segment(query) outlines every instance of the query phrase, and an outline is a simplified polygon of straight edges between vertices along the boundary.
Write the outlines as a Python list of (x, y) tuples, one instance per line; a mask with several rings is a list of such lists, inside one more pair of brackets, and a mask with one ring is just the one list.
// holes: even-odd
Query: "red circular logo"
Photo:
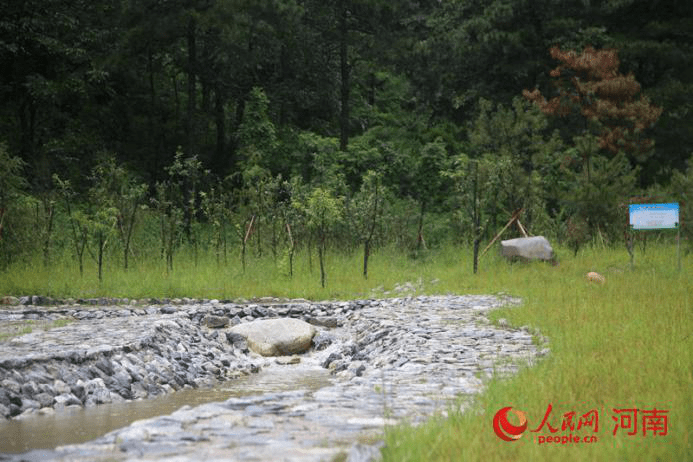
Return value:
[[(509, 406), (501, 409), (496, 413), (493, 419), (493, 428), (498, 437), (506, 441), (514, 441), (520, 438), (527, 427), (527, 420), (524, 412), (518, 410), (514, 410)], [(512, 412), (519, 420), (519, 425), (514, 425), (509, 422), (507, 416), (508, 412)]]

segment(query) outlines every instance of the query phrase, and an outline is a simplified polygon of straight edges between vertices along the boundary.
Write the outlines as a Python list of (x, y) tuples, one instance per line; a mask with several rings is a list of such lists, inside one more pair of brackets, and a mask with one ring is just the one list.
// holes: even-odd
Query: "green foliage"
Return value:
[(382, 186), (382, 175), (373, 171), (369, 171), (365, 174), (359, 191), (345, 201), (346, 211), (352, 233), (359, 242), (364, 245), (363, 270), (364, 279), (368, 277), (368, 262), (376, 232), (381, 228), (386, 204), (391, 198), (388, 190)]
[(318, 240), (317, 245), (321, 274), (321, 285), (324, 289), (326, 283), (325, 263), (324, 261), (326, 249), (327, 239), (333, 227), (342, 220), (342, 198), (335, 195), (334, 191), (323, 187), (314, 187), (303, 203), (294, 202), (294, 206), (302, 210), (306, 214), (308, 228), (316, 234)]
[[(691, 258), (686, 258), (680, 274), (672, 262), (673, 243), (670, 239), (666, 245), (649, 249), (640, 264), (631, 271), (627, 266), (628, 256), (624, 249), (588, 249), (576, 258), (565, 259), (558, 268), (544, 265), (520, 267), (494, 263), (473, 280), (457, 267), (458, 277), (464, 293), (477, 292), (481, 293), (508, 292), (521, 298), (523, 305), (503, 308), (491, 313), (492, 322), (504, 317), (513, 326), (529, 326), (548, 338), (549, 354), (523, 367), (513, 377), (495, 376), (484, 379), (484, 391), (469, 401), (450, 403), (445, 417), (435, 417), (422, 424), (405, 424), (387, 428), (383, 457), (385, 461), (517, 460), (562, 461), (570, 450), (569, 459), (582, 462), (601, 460), (688, 460), (691, 453), (690, 434), (686, 427), (692, 408), (687, 391), (693, 384), (693, 338), (688, 335), (693, 326), (689, 285)], [(597, 408), (599, 417), (598, 441), (592, 444), (537, 444), (533, 436), (550, 434), (546, 426), (538, 433), (525, 433), (520, 440), (509, 443), (500, 440), (493, 431), (492, 419), (499, 409), (511, 405), (527, 414), (528, 430), (538, 428), (550, 403), (554, 407), (547, 421), (559, 431), (555, 435), (568, 435), (572, 431), (560, 428), (564, 413), (575, 412), (579, 415)], [(655, 435), (651, 432), (630, 435), (620, 430), (614, 434), (613, 408), (668, 409), (668, 435)], [(606, 276), (606, 285), (596, 286), (585, 281), (585, 273), (590, 269)], [(642, 374), (653, 367), (658, 374)]]
[(305, 212), (308, 218), (307, 222), (309, 227), (320, 234), (326, 236), (331, 226), (339, 222), (342, 218), (341, 207), (340, 205), (341, 199), (335, 196), (333, 192), (328, 189), (321, 187), (315, 187), (311, 192), (307, 199), (305, 206)]
[(240, 147), (239, 153), (244, 160), (243, 176), (246, 184), (250, 184), (262, 180), (271, 174), (272, 168), (273, 154), (277, 147), (277, 137), (275, 128), (268, 114), (269, 101), (265, 93), (261, 88), (255, 87), (251, 92), (246, 106), (242, 122), (238, 130), (237, 135)]
[[(562, 142), (556, 132), (549, 133), (547, 119), (541, 112), (517, 96), (510, 109), (500, 105), (495, 106), (489, 101), (482, 99), (478, 102), (480, 110), (469, 132), (468, 157), (462, 156), (451, 173), (458, 178), (467, 170), (470, 159), (479, 159), (480, 183), (484, 190), (479, 211), (488, 222), (483, 229), (494, 233), (512, 216), (513, 212), (521, 208), (526, 209), (521, 218), (524, 225), (534, 234), (550, 234), (554, 227), (547, 209), (549, 198), (556, 198), (553, 188), (568, 181), (558, 167), (557, 161), (562, 152)], [(471, 184), (462, 184), (461, 188), (462, 195), (471, 193)]]
[(503, 180), (510, 164), (508, 161), (498, 162), (488, 154), (479, 159), (470, 159), (466, 154), (460, 154), (455, 160), (452, 170), (446, 173), (456, 182), (461, 208), (461, 217), (469, 226), (469, 234), (473, 242), (474, 249), (473, 258), (473, 271), (476, 275), (478, 268), (478, 252), (481, 239), (488, 229), (489, 225), (497, 212), (496, 205), (503, 186)]
[(94, 168), (94, 186), (91, 194), (96, 197), (96, 202), (105, 205), (110, 206), (115, 214), (117, 234), (123, 248), (123, 265), (127, 270), (132, 235), (137, 219), (138, 211), (145, 206), (143, 203), (148, 189), (146, 184), (139, 183), (125, 167), (117, 164), (114, 156), (107, 156)]
[(24, 164), (21, 158), (8, 154), (6, 143), (0, 143), (0, 209), (5, 209), (24, 192), (27, 185), (26, 179), (22, 176), (22, 171)]
[(687, 168), (685, 172), (675, 171), (672, 180), (671, 190), (673, 199), (679, 203), (680, 211), (680, 220), (681, 234), (688, 242), (689, 250), (693, 250), (693, 153), (687, 163)]
[(16, 256), (20, 255), (28, 242), (20, 237), (28, 231), (28, 227), (22, 226), (21, 214), (26, 213), (26, 203), (25, 190), (27, 183), (22, 173), (24, 163), (21, 158), (9, 155), (5, 144), (0, 142), (0, 267), (3, 267), (12, 261)]
[[(135, 291), (137, 296), (210, 294), (231, 296), (240, 280), (246, 297), (289, 293), (295, 296), (331, 297), (349, 292), (338, 283), (348, 277), (354, 292), (366, 293), (385, 276), (426, 273), (431, 265), (447, 263), (463, 269), (448, 285), (451, 290), (485, 289), (457, 259), (472, 257), (482, 240), (494, 234), (521, 207), (523, 223), (531, 233), (557, 237), (577, 255), (592, 240), (618, 245), (625, 224), (622, 204), (655, 183), (662, 195), (681, 203), (682, 235), (693, 244), (693, 158), (693, 119), (690, 2), (611, 1), (597, 2), (558, 0), (470, 0), (462, 2), (307, 1), (213, 2), (70, 2), (28, 0), (6, 4), (0, 22), (0, 138), (7, 143), (0, 145), (0, 265), (4, 289), (33, 293), (69, 290), (75, 295)], [(655, 146), (635, 159), (643, 168), (634, 170), (622, 153), (604, 157), (584, 120), (551, 121), (519, 97), (524, 88), (547, 92), (554, 63), (545, 51), (552, 46), (578, 50), (586, 46), (617, 49), (623, 73), (637, 75), (644, 95), (665, 112), (651, 131)], [(310, 283), (315, 248), (320, 261), (321, 289)], [(78, 277), (73, 256), (79, 261), (79, 272), (97, 270), (100, 282)], [(64, 268), (69, 280), (57, 282), (52, 265)], [(394, 248), (409, 250), (389, 259), (384, 251)], [(349, 256), (363, 243), (363, 260)], [(373, 255), (373, 270), (367, 271), (368, 255)], [(452, 241), (464, 248), (445, 248)]]
[(151, 200), (154, 207), (159, 217), (160, 230), (161, 256), (165, 257), (167, 271), (173, 271), (173, 256), (181, 241), (184, 233), (193, 245), (195, 258), (197, 258), (197, 227), (195, 221), (199, 196), (199, 184), (202, 178), (207, 172), (202, 169), (202, 165), (195, 155), (184, 159), (182, 152), (179, 148), (171, 165), (165, 168), (169, 178), (156, 184), (155, 195)]
[(308, 167), (307, 171), (301, 172), (305, 182), (308, 183), (328, 185), (333, 188), (337, 188), (341, 182), (342, 175), (340, 170), (339, 159), (339, 143), (338, 139), (331, 137), (325, 137), (309, 132), (301, 132), (299, 135), (299, 141), (297, 147), (300, 152), (298, 155), (306, 159)]
[(217, 263), (220, 263), (222, 256), (225, 264), (227, 263), (227, 230), (229, 227), (231, 218), (230, 199), (229, 194), (225, 192), (224, 184), (220, 182), (215, 186), (211, 186), (209, 191), (200, 191), (201, 203), (201, 209), (203, 213), (212, 229), (212, 243)]
[(590, 234), (594, 236), (604, 233), (607, 238), (615, 239), (622, 234), (625, 225), (621, 211), (622, 205), (628, 203), (628, 198), (635, 195), (637, 172), (631, 165), (623, 152), (609, 158), (595, 153), (585, 156), (584, 152), (597, 143), (589, 141), (590, 134), (576, 139), (576, 147), (566, 150), (566, 164), (563, 171), (568, 181), (559, 196), (568, 214), (575, 217), (578, 221), (586, 223)]
[[(623, 73), (636, 75), (652, 104), (666, 109), (651, 132), (657, 144), (640, 162), (638, 187), (645, 188), (655, 182), (667, 193), (675, 171), (685, 171), (685, 161), (692, 149), (689, 49), (691, 10), (684, 1), (665, 9), (645, 2), (583, 2), (544, 0), (535, 3), (506, 0), (452, 2), (308, 1), (163, 3), (152, 0), (124, 3), (97, 0), (88, 4), (32, 1), (6, 6), (0, 25), (0, 93), (0, 139), (6, 140), (6, 158), (24, 163), (0, 172), (0, 198), (3, 262), (40, 252), (46, 265), (69, 249), (78, 256), (89, 249), (84, 242), (98, 210), (117, 209), (115, 230), (105, 242), (104, 254), (124, 265), (157, 247), (170, 271), (175, 252), (190, 243), (194, 260), (210, 250), (220, 262), (229, 236), (241, 244), (243, 267), (247, 248), (259, 259), (271, 249), (273, 259), (313, 245), (318, 236), (304, 211), (286, 204), (308, 201), (314, 187), (331, 191), (335, 197), (358, 198), (369, 183), (366, 173), (373, 170), (392, 196), (372, 237), (374, 245), (398, 245), (423, 251), (448, 242), (469, 242), (498, 230), (518, 207), (525, 208), (522, 222), (532, 233), (567, 238), (572, 225), (581, 241), (601, 234), (614, 243), (622, 218), (612, 211), (617, 197), (635, 192), (626, 166), (599, 158), (584, 123), (550, 121), (518, 97), (525, 87), (548, 93), (552, 63), (548, 47), (617, 49)], [(493, 173), (483, 185), (479, 227), (461, 205), (471, 192), (452, 183), (453, 158), (462, 153)], [(352, 252), (362, 237), (354, 237), (353, 225), (344, 220), (332, 226), (325, 246)], [(97, 186), (82, 179), (94, 173), (102, 179)], [(58, 172), (65, 187), (51, 181)], [(104, 162), (101, 152), (117, 152)], [(22, 177), (27, 181), (18, 187), (12, 180)]]

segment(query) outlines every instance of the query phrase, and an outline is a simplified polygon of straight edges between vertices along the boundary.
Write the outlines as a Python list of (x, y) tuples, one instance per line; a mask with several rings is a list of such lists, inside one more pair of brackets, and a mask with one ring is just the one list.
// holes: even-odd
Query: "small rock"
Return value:
[(607, 281), (605, 281), (605, 277), (598, 273), (594, 272), (588, 272), (586, 275), (586, 279), (590, 282), (601, 284), (603, 284)]
[(337, 360), (342, 359), (342, 355), (338, 353), (334, 352), (336, 353), (331, 353), (320, 365), (324, 368), (329, 368), (332, 363)]
[(202, 319), (202, 324), (209, 328), (221, 328), (226, 327), (229, 323), (229, 317), (223, 317), (212, 315), (207, 315)]
[(333, 343), (335, 339), (334, 336), (326, 332), (318, 332), (313, 338), (312, 340), (314, 348), (319, 351), (323, 350)]
[(20, 304), (20, 302), (19, 298), (11, 296), (5, 296), (0, 299), (0, 304), (5, 305), (16, 305)]
[(53, 405), (54, 400), (53, 396), (47, 393), (40, 393), (36, 395), (35, 394), (34, 399), (41, 405), (39, 406), (43, 408), (48, 407)]
[(93, 313), (90, 311), (85, 310), (81, 310), (74, 313), (73, 316), (76, 319), (81, 320), (88, 319), (94, 317)]
[(0, 384), (3, 388), (17, 394), (21, 393), (21, 385), (17, 382), (11, 379), (4, 379)]
[(71, 393), (66, 393), (56, 396), (54, 399), (56, 406), (62, 406), (64, 407), (72, 405), (77, 405), (81, 406), (82, 402), (74, 395)]
[(309, 323), (316, 326), (331, 328), (335, 328), (339, 326), (338, 318), (330, 316), (317, 316), (315, 317), (309, 317), (308, 320)]
[(39, 409), (41, 406), (39, 402), (35, 400), (24, 398), (21, 405), (20, 412), (23, 413), (30, 409)]
[(31, 381), (24, 383), (21, 387), (21, 393), (26, 396), (30, 397), (35, 395), (39, 392), (35, 382)]
[(246, 341), (246, 337), (238, 333), (232, 332), (234, 331), (230, 331), (226, 333), (227, 341), (233, 345), (234, 347), (244, 351), (248, 349), (248, 346)]

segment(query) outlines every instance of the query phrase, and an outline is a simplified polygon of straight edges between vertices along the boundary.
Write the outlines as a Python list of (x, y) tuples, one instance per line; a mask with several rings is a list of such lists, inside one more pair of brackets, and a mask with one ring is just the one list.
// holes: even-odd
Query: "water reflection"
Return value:
[(186, 405), (194, 406), (212, 402), (219, 402), (235, 397), (299, 389), (315, 390), (331, 384), (331, 377), (325, 369), (300, 365), (292, 366), (273, 366), (244, 378), (219, 384), (214, 388), (184, 390), (151, 399), (124, 403), (102, 405), (90, 408), (69, 409), (47, 415), (32, 416), (19, 420), (0, 421), (0, 453), (20, 453), (35, 449), (51, 449), (61, 445), (81, 443), (92, 440), (111, 431), (128, 425), (134, 421), (169, 414)]

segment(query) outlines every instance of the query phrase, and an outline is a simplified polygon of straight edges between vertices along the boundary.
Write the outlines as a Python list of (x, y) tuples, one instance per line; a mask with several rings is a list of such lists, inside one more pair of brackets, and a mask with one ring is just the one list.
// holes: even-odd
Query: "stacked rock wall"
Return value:
[[(299, 318), (317, 325), (336, 324), (335, 318), (326, 314), (337, 315), (358, 308), (358, 302), (317, 303), (308, 302), (253, 304), (222, 303), (215, 300), (200, 300), (198, 304), (167, 304), (143, 306), (104, 306), (114, 300), (92, 303), (100, 308), (64, 305), (50, 308), (21, 305), (8, 310), (0, 310), (0, 321), (62, 321), (61, 326), (22, 335), (4, 342), (0, 355), (0, 415), (10, 417), (47, 407), (60, 408), (73, 405), (87, 406), (150, 397), (187, 387), (196, 387), (249, 374), (258, 371), (257, 358), (249, 354), (245, 342), (209, 325), (235, 324), (256, 319), (281, 316)], [(27, 297), (24, 302), (53, 302), (47, 298)]]

